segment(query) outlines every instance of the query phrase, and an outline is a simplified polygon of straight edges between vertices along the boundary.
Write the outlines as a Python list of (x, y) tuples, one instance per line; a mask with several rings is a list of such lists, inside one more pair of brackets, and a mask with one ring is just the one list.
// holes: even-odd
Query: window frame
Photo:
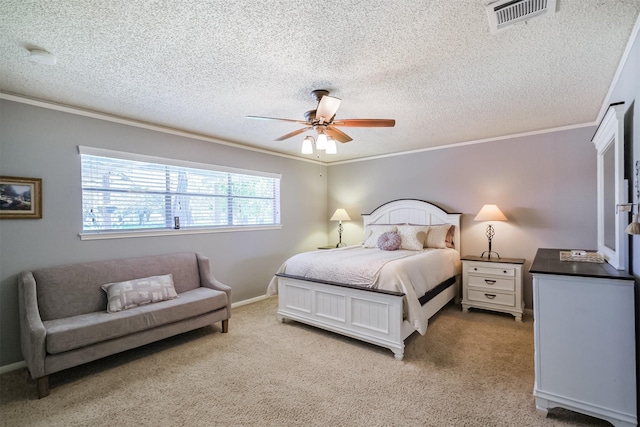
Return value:
[[(120, 229), (114, 230), (83, 230), (85, 225), (81, 224), (82, 231), (78, 234), (81, 240), (113, 239), (119, 238), (148, 237), (170, 235), (184, 235), (218, 233), (242, 231), (253, 231), (276, 230), (282, 228), (281, 215), (281, 198), (280, 194), (282, 175), (275, 173), (230, 167), (155, 156), (84, 146), (78, 145), (78, 154), (104, 157), (122, 160), (136, 161), (177, 167), (181, 167), (242, 175), (272, 178), (278, 180), (277, 203), (277, 218), (280, 223), (264, 225), (238, 225), (208, 226), (176, 229), (172, 227), (146, 229), (142, 228), (127, 230)], [(81, 175), (80, 179), (81, 203), (84, 198), (84, 190)], [(82, 205), (79, 209), (82, 213)]]

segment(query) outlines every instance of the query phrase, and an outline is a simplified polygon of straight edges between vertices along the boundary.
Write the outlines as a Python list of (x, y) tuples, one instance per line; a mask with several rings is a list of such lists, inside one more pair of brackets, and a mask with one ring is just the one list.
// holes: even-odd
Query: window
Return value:
[(82, 169), (82, 187), (83, 233), (103, 233), (178, 229), (185, 230), (260, 227), (280, 225), (280, 175), (221, 167), (84, 147), (79, 147)]

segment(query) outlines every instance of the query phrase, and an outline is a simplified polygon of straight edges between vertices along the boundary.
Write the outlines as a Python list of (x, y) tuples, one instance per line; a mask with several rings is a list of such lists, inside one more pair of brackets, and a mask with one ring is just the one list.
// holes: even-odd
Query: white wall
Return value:
[[(197, 250), (210, 258), (214, 276), (232, 287), (234, 302), (264, 294), (269, 281), (282, 262), (293, 254), (327, 244), (327, 193), (326, 168), (312, 163), (249, 151), (213, 143), (81, 116), (14, 102), (2, 100), (0, 104), (0, 175), (43, 178), (43, 218), (39, 220), (0, 220), (0, 366), (22, 360), (19, 343), (17, 285), (17, 274), (22, 270), (68, 263)], [(80, 159), (77, 150), (77, 145), (83, 145), (269, 172), (281, 173), (282, 230), (278, 230), (82, 241), (78, 237), (81, 227)]]

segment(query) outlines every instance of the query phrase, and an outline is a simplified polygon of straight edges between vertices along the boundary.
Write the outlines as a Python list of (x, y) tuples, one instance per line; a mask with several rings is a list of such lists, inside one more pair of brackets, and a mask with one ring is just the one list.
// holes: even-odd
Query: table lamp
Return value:
[(342, 222), (343, 220), (348, 221), (352, 220), (351, 219), (347, 213), (345, 209), (339, 208), (334, 213), (330, 219), (332, 221), (340, 221), (338, 229), (339, 233), (339, 242), (336, 246), (337, 249), (337, 247), (346, 246), (346, 244), (342, 243), (341, 238), (343, 229)]
[[(474, 219), (474, 221), (507, 221), (508, 219), (495, 204), (488, 204), (483, 206), (479, 213), (478, 213)], [(491, 260), (491, 255), (492, 253), (496, 255), (498, 259), (500, 258), (499, 254), (492, 250), (492, 238), (494, 237), (495, 233), (493, 226), (490, 224), (487, 225), (485, 236), (486, 235), (488, 239), (488, 251), (484, 251), (480, 257), (484, 257), (487, 253), (487, 258)]]

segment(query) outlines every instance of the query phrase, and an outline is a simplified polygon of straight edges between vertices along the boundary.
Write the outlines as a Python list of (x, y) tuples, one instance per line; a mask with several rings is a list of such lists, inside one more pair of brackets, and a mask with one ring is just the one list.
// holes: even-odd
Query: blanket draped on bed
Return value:
[(375, 249), (362, 250), (357, 247), (346, 247), (339, 250), (341, 255), (335, 256), (336, 251), (317, 251), (297, 254), (286, 262), (286, 274), (342, 283), (369, 288), (375, 287), (380, 271), (385, 264), (394, 260), (407, 257), (416, 254), (411, 251), (383, 251)]

